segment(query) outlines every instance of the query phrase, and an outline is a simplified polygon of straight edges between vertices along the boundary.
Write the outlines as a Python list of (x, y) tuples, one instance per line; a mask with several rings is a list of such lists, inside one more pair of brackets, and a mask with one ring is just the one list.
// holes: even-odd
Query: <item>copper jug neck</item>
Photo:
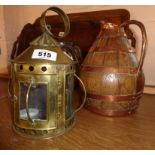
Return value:
[(112, 38), (110, 37), (114, 38), (123, 36), (127, 36), (126, 35), (123, 29), (119, 27), (121, 26), (118, 25), (113, 23), (101, 21), (101, 23), (99, 24), (101, 24), (100, 28), (101, 30), (99, 36), (99, 38), (108, 38), (106, 37), (110, 38), (108, 37)]
[(107, 22), (108, 23), (104, 22), (101, 22), (101, 28), (108, 29), (118, 29), (118, 25), (117, 25), (113, 23)]

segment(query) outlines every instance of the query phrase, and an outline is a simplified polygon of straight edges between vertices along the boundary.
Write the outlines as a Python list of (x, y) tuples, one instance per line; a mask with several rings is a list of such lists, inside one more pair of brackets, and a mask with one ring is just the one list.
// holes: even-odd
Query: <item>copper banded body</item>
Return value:
[[(101, 22), (101, 30), (83, 62), (81, 68), (80, 76), (84, 83), (86, 87), (87, 95), (86, 104), (86, 108), (94, 112), (102, 115), (113, 116), (120, 116), (129, 114), (133, 113), (137, 110), (141, 96), (142, 96), (144, 85), (145, 80), (144, 75), (142, 69), (143, 64), (146, 50), (146, 45), (147, 41), (145, 28), (142, 23), (134, 20), (125, 22), (121, 25), (117, 25), (112, 23)], [(130, 42), (124, 30), (124, 26), (129, 26), (130, 24), (134, 24), (140, 27), (142, 34), (142, 42), (141, 55), (139, 61), (138, 60), (136, 50), (132, 47)]]

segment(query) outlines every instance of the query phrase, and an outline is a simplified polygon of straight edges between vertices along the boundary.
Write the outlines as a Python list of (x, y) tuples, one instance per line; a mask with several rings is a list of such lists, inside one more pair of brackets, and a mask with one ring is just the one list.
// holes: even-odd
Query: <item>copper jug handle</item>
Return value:
[(142, 70), (143, 65), (146, 52), (147, 44), (147, 38), (146, 31), (144, 26), (141, 22), (134, 20), (129, 20), (131, 21), (126, 21), (126, 22), (120, 25), (120, 27), (123, 27), (128, 25), (133, 24), (137, 25), (140, 29), (142, 34), (142, 41), (141, 54), (138, 66), (137, 74), (138, 73)]
[(86, 99), (86, 89), (84, 84), (80, 78), (75, 74), (73, 75), (78, 79), (82, 86), (84, 91), (84, 98), (82, 103), (75, 111), (75, 113), (82, 109), (85, 103)]
[[(50, 35), (55, 38), (62, 38), (68, 35), (68, 34), (70, 30), (70, 22), (68, 17), (65, 13), (64, 11), (59, 8), (54, 6), (55, 7), (50, 7), (42, 13), (40, 21), (41, 26), (43, 30), (44, 30)], [(57, 15), (60, 15), (64, 23), (64, 28), (65, 28), (64, 32), (59, 32), (59, 36), (55, 36), (49, 29), (47, 24), (46, 23), (45, 17), (47, 12), (49, 11), (53, 11), (57, 13), (59, 14)]]

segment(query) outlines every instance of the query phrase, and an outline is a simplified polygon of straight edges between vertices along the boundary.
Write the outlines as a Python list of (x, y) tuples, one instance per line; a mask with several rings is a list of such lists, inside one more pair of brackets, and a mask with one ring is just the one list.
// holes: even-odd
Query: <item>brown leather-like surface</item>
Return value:
[(85, 66), (81, 68), (81, 71), (92, 72), (97, 72), (95, 73), (100, 72), (100, 73), (103, 72), (107, 72), (120, 73), (133, 74), (137, 72), (137, 69), (135, 68), (122, 68), (124, 67), (120, 68), (108, 67), (95, 67), (89, 66)]
[[(144, 85), (144, 75), (141, 70), (139, 72), (138, 62), (135, 50), (132, 46), (126, 35), (124, 30), (119, 27), (119, 25), (111, 23), (101, 23), (101, 27), (100, 32), (91, 47), (81, 66), (80, 76), (86, 86), (86, 90), (88, 95), (86, 104), (90, 107), (99, 110), (90, 110), (93, 111), (100, 111), (100, 113), (114, 115), (122, 111), (130, 111), (127, 113), (132, 113), (133, 110), (137, 109), (140, 96), (132, 99), (132, 96), (140, 92), (142, 93)], [(105, 111), (109, 111), (111, 112), (103, 112)], [(112, 113), (111, 111), (117, 111)], [(146, 29), (144, 28), (142, 32)], [(96, 101), (101, 100), (103, 101)]]
[(111, 95), (103, 96), (105, 95), (99, 95), (91, 94), (87, 93), (87, 97), (90, 98), (100, 100), (104, 100), (113, 102), (114, 101), (129, 101), (134, 100), (141, 97), (142, 92), (139, 92), (139, 93), (131, 95), (124, 95), (120, 96), (122, 95), (117, 96)]

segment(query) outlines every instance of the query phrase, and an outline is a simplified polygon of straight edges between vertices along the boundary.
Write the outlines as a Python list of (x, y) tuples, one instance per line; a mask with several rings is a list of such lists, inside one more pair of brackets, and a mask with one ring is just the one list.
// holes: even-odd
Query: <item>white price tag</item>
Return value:
[(44, 59), (54, 61), (56, 61), (57, 57), (57, 53), (55, 52), (43, 49), (35, 49), (32, 55), (32, 59)]

